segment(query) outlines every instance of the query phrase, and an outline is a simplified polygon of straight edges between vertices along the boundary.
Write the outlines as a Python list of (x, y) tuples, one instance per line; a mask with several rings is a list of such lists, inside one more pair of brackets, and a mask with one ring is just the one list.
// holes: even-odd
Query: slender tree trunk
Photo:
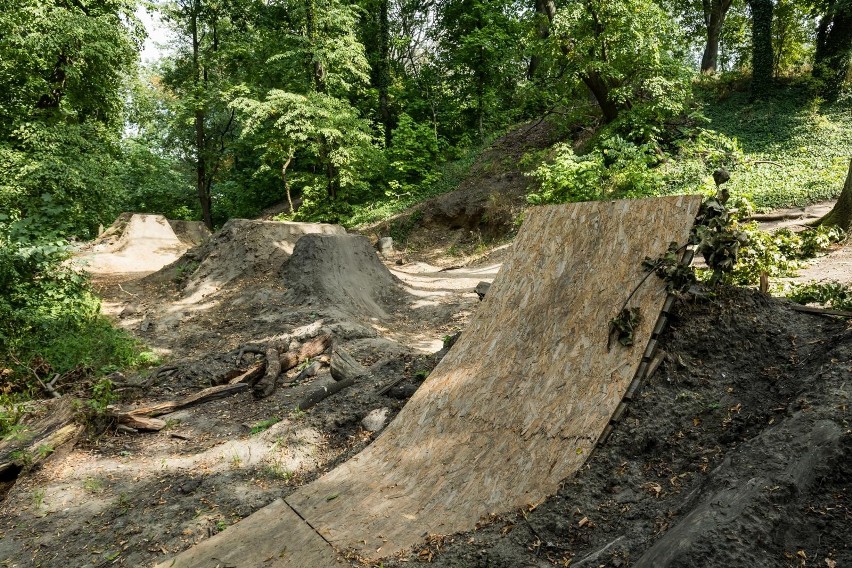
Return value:
[(391, 81), (390, 72), (390, 29), (388, 13), (389, 0), (379, 0), (379, 53), (377, 85), (379, 93), (379, 111), (384, 130), (384, 137), (385, 147), (389, 147), (392, 142), (392, 136), (393, 122), (389, 102), (389, 89)]
[(287, 175), (287, 170), (294, 157), (294, 151), (291, 147), (289, 150), (288, 156), (282, 167), (281, 174), (284, 187), (285, 187), (286, 195), (290, 209), (290, 214), (294, 213), (294, 208), (292, 199), (291, 194), (289, 182)]
[(702, 58), (701, 69), (702, 73), (711, 73), (717, 71), (720, 38), (722, 29), (727, 12), (731, 5), (731, 0), (703, 0), (702, 3), (704, 15), (704, 19), (707, 32), (707, 40)]
[[(205, 112), (203, 108), (197, 107), (194, 113), (196, 164), (196, 186), (203, 220), (208, 229), (212, 231), (213, 227), (210, 194), (205, 152), (206, 142)], [(191, 5), (191, 27), (194, 79), (197, 94), (203, 91), (206, 78), (206, 74), (200, 61), (200, 43), (198, 29), (198, 22), (200, 7), (200, 2), (196, 1)]]
[[(554, 0), (535, 0), (535, 10), (537, 17), (536, 33), (540, 39), (544, 40), (548, 38), (550, 34), (550, 24), (555, 16), (556, 12), (556, 8)], [(541, 63), (541, 56), (537, 55), (533, 55), (530, 59), (527, 72), (528, 79), (533, 79), (537, 70)]]
[(317, 92), (322, 93), (326, 93), (326, 74), (323, 62), (316, 51), (316, 11), (315, 0), (305, 0), (306, 4), (306, 14), (308, 39), (311, 47), (310, 52), (314, 86)]
[(818, 224), (825, 226), (836, 226), (848, 232), (852, 229), (852, 161), (851, 159), (845, 183), (837, 202), (830, 212), (820, 219)]
[(773, 65), (774, 55), (772, 42), (773, 0), (749, 0), (752, 16), (752, 97), (761, 98), (767, 95), (772, 91), (773, 83)]

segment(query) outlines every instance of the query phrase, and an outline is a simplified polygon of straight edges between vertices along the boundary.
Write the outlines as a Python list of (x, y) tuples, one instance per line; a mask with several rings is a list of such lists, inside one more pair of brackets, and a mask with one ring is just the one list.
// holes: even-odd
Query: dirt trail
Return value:
[[(203, 245), (174, 258), (177, 249), (163, 251), (158, 236), (169, 231), (156, 219), (128, 220), (82, 254), (106, 258), (93, 275), (107, 315), (157, 349), (177, 371), (135, 399), (119, 403), (126, 408), (197, 392), (234, 366), (235, 347), (285, 337), (296, 343), (325, 332), (370, 370), (370, 377), (305, 413), (293, 410), (304, 394), (332, 380), (327, 373), (282, 386), (269, 398), (255, 401), (248, 392), (163, 416), (168, 427), (155, 434), (126, 435), (110, 430), (49, 461), (46, 466), (19, 480), (0, 507), (0, 558), (9, 566), (147, 566), (221, 530), (318, 475), (363, 447), (375, 436), (359, 425), (368, 412), (384, 408), (390, 420), (437, 362), (444, 338), (461, 329), (478, 302), (473, 289), (479, 281), (492, 279), (499, 266), (443, 272), (423, 264), (396, 266), (390, 258), (383, 264), (367, 240), (330, 225), (304, 225), (234, 220)], [(158, 254), (136, 257), (140, 265), (126, 264), (142, 246)], [(382, 396), (375, 389), (392, 381), (399, 383)], [(139, 232), (139, 226), (157, 229), (153, 233)], [(133, 239), (122, 238), (124, 229), (132, 231)], [(145, 373), (129, 382), (145, 380)]]

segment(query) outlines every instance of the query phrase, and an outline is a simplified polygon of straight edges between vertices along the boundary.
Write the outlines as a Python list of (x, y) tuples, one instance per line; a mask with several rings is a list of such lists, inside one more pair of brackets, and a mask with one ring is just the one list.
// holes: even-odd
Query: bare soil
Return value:
[[(140, 391), (151, 370), (127, 378), (119, 406), (127, 408), (189, 394), (220, 381), (236, 365), (249, 366), (258, 355), (246, 354), (237, 362), (240, 346), (276, 340), (297, 344), (325, 332), (370, 370), (370, 376), (304, 413), (294, 407), (307, 392), (331, 380), (327, 372), (289, 384), (300, 369), (291, 371), (271, 398), (256, 400), (247, 392), (163, 416), (168, 427), (154, 434), (123, 434), (109, 424), (93, 424), (91, 436), (20, 478), (0, 505), (0, 566), (86, 567), (151, 565), (204, 540), (354, 455), (375, 437), (359, 423), (371, 410), (387, 408), (392, 419), (439, 359), (445, 338), (462, 329), (478, 303), (473, 287), (494, 277), (506, 248), (485, 249), (461, 259), (425, 249), (379, 260), (364, 237), (343, 234), (341, 228), (234, 220), (205, 244), (173, 259), (170, 251), (145, 255), (146, 271), (96, 273), (105, 313), (157, 350), (174, 372)], [(669, 355), (604, 445), (599, 447), (579, 474), (565, 481), (558, 495), (524, 509), (484, 520), (473, 533), (429, 536), (420, 547), (383, 564), (387, 567), (423, 562), (446, 567), (647, 566), (847, 566), (852, 564), (852, 511), (849, 406), (852, 372), (852, 331), (845, 321), (791, 311), (787, 303), (747, 290), (725, 289), (679, 304), (660, 345)], [(392, 381), (400, 383), (383, 396), (376, 390)], [(440, 271), (436, 257), (442, 265), (463, 264), (462, 268)]]

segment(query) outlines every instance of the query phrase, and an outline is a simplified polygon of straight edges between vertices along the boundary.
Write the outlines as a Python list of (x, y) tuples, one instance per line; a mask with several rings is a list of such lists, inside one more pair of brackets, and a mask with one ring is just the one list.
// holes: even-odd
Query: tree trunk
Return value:
[[(538, 37), (543, 40), (548, 38), (550, 34), (550, 24), (555, 16), (556, 8), (554, 0), (535, 0), (535, 10), (537, 17), (537, 21), (536, 32)], [(530, 59), (527, 72), (528, 79), (533, 79), (537, 70), (541, 63), (541, 56), (537, 55), (533, 55)]]
[(763, 98), (772, 91), (773, 83), (773, 67), (774, 55), (772, 42), (773, 0), (749, 0), (752, 17), (752, 82), (751, 89), (753, 98)]
[(843, 189), (835, 205), (829, 213), (819, 220), (818, 225), (827, 226), (836, 226), (848, 232), (852, 229), (852, 160), (850, 160), (849, 168)]
[(817, 31), (816, 48), (812, 76), (822, 82), (822, 94), (829, 100), (836, 100), (840, 94), (852, 62), (852, 6), (847, 2), (832, 0), (828, 3), (826, 11), (820, 20)]
[(606, 82), (597, 72), (592, 70), (582, 75), (581, 78), (585, 85), (587, 86), (597, 102), (604, 116), (606, 123), (610, 123), (618, 117), (619, 111), (619, 107), (610, 99), (609, 94), (611, 90), (609, 85)]
[(294, 207), (292, 199), (289, 181), (287, 175), (287, 170), (294, 156), (294, 150), (290, 147), (287, 159), (283, 165), (281, 170), (282, 180), (285, 188), (287, 200), (290, 208), (289, 213), (292, 214), (294, 213)]
[(315, 0), (305, 0), (306, 6), (307, 33), (310, 46), (310, 54), (314, 86), (317, 92), (321, 93), (325, 93), (326, 89), (326, 72), (322, 61), (315, 50), (316, 36), (316, 11)]
[(701, 64), (701, 71), (704, 73), (711, 73), (717, 71), (720, 37), (725, 17), (731, 5), (731, 0), (703, 0), (704, 19), (707, 31), (707, 40), (704, 51)]
[(384, 130), (384, 139), (385, 147), (391, 147), (393, 123), (389, 102), (389, 89), (391, 81), (390, 72), (390, 29), (388, 13), (389, 0), (380, 0), (379, 4), (379, 53), (377, 85), (379, 96), (379, 111)]
[[(201, 108), (196, 108), (194, 115), (196, 162), (196, 185), (203, 221), (209, 230), (213, 231), (212, 215), (205, 157), (206, 136), (205, 123), (205, 111)], [(197, 94), (204, 88), (206, 74), (200, 61), (200, 42), (198, 28), (198, 22), (200, 7), (200, 2), (193, 2), (190, 17), (194, 80)]]

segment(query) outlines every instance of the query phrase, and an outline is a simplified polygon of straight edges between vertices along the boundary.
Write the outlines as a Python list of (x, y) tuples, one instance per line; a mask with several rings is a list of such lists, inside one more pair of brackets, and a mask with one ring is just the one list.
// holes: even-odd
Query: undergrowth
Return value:
[(65, 389), (77, 391), (86, 384), (92, 384), (97, 378), (116, 370), (140, 367), (156, 363), (157, 357), (126, 332), (115, 328), (100, 312), (100, 304), (85, 276), (67, 265), (70, 250), (63, 240), (44, 231), (43, 228), (0, 218), (0, 286), (5, 292), (0, 298), (0, 419), (0, 436), (5, 435), (20, 417), (20, 405), (30, 398), (45, 396), (40, 382), (47, 383), (58, 374)]

